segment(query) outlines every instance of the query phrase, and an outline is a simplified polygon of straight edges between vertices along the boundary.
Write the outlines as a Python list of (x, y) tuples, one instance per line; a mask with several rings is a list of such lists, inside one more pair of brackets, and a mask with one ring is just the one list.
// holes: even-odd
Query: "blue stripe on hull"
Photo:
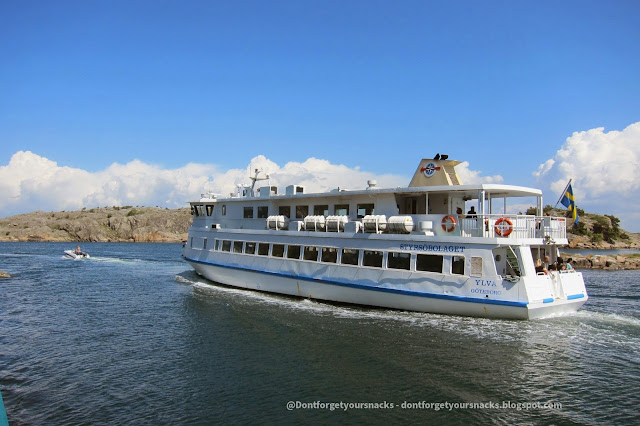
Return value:
[(488, 304), (526, 308), (528, 303), (522, 302), (504, 301), (489, 299), (481, 299), (469, 297), (436, 294), (420, 292), (408, 290), (377, 287), (355, 283), (349, 283), (296, 275), (254, 269), (216, 263), (208, 261), (202, 261), (188, 258), (183, 255), (182, 257), (188, 262), (200, 264), (261, 273), (271, 275), (332, 285), (354, 288), (364, 290), (384, 292), (418, 297), (422, 297), (464, 302)]

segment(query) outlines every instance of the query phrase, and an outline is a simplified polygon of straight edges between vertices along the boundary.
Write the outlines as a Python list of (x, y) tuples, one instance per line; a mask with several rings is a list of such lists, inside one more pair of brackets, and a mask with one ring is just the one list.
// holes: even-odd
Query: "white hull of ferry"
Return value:
[[(542, 191), (531, 188), (493, 184), (462, 185), (453, 168), (460, 162), (438, 157), (421, 161), (408, 188), (378, 189), (372, 181), (366, 190), (347, 191), (339, 188), (325, 193), (306, 194), (303, 187), (291, 184), (282, 195), (274, 185), (259, 188), (239, 186), (235, 195), (221, 199), (209, 194), (191, 203), (193, 219), (182, 256), (199, 274), (212, 281), (235, 287), (326, 301), (442, 314), (511, 319), (533, 319), (575, 313), (588, 299), (581, 272), (543, 270), (538, 263), (557, 263), (559, 269), (567, 265), (559, 259), (558, 247), (567, 244), (566, 218), (543, 215)], [(535, 214), (508, 213), (508, 200), (536, 197)], [(257, 170), (253, 182), (261, 180)]]
[(446, 295), (389, 287), (385, 287), (299, 276), (292, 277), (284, 273), (253, 270), (243, 267), (220, 265), (212, 262), (190, 259), (184, 258), (199, 275), (217, 283), (239, 288), (293, 296), (310, 299), (377, 307), (441, 314), (491, 318), (527, 320), (560, 316), (575, 313), (587, 300), (586, 292), (562, 298), (549, 298), (533, 303), (499, 300), (489, 300), (476, 297)]

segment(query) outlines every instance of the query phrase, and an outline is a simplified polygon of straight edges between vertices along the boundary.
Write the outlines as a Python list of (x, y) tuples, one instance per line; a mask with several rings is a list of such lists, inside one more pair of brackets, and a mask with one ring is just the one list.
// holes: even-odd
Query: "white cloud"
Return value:
[(469, 163), (465, 161), (455, 167), (456, 172), (463, 184), (478, 184), (482, 183), (491, 184), (502, 184), (504, 180), (502, 176), (498, 175), (490, 176), (481, 176), (482, 171), (473, 171), (469, 169)]
[[(37, 210), (54, 211), (120, 205), (160, 206), (172, 208), (186, 206), (187, 201), (198, 199), (201, 193), (209, 191), (225, 196), (233, 192), (237, 184), (249, 183), (249, 175), (254, 168), (261, 169), (270, 176), (270, 184), (278, 186), (283, 193), (285, 186), (292, 184), (303, 185), (307, 192), (320, 192), (340, 187), (344, 189), (365, 189), (368, 180), (375, 179), (381, 188), (408, 185), (411, 176), (393, 175), (381, 175), (315, 158), (310, 158), (302, 162), (290, 162), (280, 166), (262, 155), (253, 158), (246, 169), (220, 170), (216, 165), (192, 163), (176, 169), (165, 169), (159, 166), (134, 160), (124, 164), (114, 163), (102, 171), (94, 172), (59, 165), (53, 161), (28, 151), (20, 151), (14, 154), (6, 166), (0, 166), (0, 217)], [(480, 172), (469, 170), (467, 162), (456, 167), (463, 183), (502, 182), (502, 176), (483, 177)], [(266, 186), (267, 182), (260, 182), (258, 186)]]
[(28, 151), (20, 151), (13, 155), (8, 165), (0, 167), (0, 215), (4, 216), (38, 210), (70, 210), (88, 207), (118, 205), (159, 205), (171, 207), (184, 206), (188, 198), (196, 197), (203, 191), (210, 176), (216, 172), (215, 166), (190, 164), (178, 169), (168, 170), (136, 160), (123, 164), (114, 163), (105, 170), (93, 173), (80, 169), (62, 166), (41, 156)]
[(631, 230), (638, 227), (630, 214), (640, 208), (639, 204), (636, 200), (640, 199), (640, 121), (620, 131), (605, 132), (603, 127), (573, 133), (551, 159), (542, 164), (534, 174), (542, 185), (548, 187), (559, 196), (569, 179), (573, 179), (572, 185), (576, 199), (576, 204), (587, 212), (613, 214), (621, 219), (623, 228)]

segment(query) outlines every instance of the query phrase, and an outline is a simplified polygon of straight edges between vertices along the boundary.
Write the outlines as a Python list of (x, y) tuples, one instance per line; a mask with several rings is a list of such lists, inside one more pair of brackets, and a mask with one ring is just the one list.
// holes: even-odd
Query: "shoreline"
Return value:
[(640, 269), (640, 253), (626, 254), (592, 254), (584, 255), (573, 253), (561, 252), (562, 257), (563, 255), (564, 260), (573, 259), (575, 269), (587, 269), (610, 270), (636, 270)]
[[(627, 254), (582, 254), (573, 252), (569, 253), (560, 249), (562, 257), (566, 260), (572, 258), (574, 262), (574, 268), (578, 270), (583, 269), (608, 270), (640, 270), (640, 252)], [(40, 238), (33, 238), (21, 240), (11, 240), (1, 239), (0, 243), (66, 243), (73, 244), (100, 243), (121, 243), (136, 244), (140, 243), (185, 244), (184, 240), (174, 240), (166, 239), (159, 241), (134, 241), (130, 240), (113, 241), (115, 240), (107, 241), (51, 240)], [(587, 251), (595, 249), (569, 248), (572, 250), (583, 250)], [(599, 250), (618, 250), (623, 248), (612, 248), (610, 249), (596, 249)], [(631, 251), (636, 248), (630, 248)]]

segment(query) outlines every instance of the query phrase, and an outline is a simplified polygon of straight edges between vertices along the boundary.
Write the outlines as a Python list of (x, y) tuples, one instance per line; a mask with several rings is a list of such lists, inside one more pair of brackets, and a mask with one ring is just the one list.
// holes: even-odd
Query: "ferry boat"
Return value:
[[(422, 159), (408, 187), (382, 189), (370, 180), (366, 189), (356, 190), (335, 189), (325, 193), (306, 193), (303, 186), (289, 185), (282, 194), (275, 185), (256, 187), (264, 178), (257, 169), (250, 185), (239, 185), (234, 193), (224, 198), (204, 193), (201, 199), (190, 203), (193, 219), (182, 256), (198, 274), (212, 281), (229, 286), (327, 301), (433, 313), (505, 319), (533, 319), (574, 313), (588, 300), (582, 274), (574, 270), (550, 272), (536, 270), (536, 260), (557, 261), (560, 246), (567, 244), (566, 218), (543, 215), (542, 192), (537, 189), (499, 184), (463, 184), (454, 169), (460, 162), (438, 155), (431, 159)], [(524, 197), (536, 201), (536, 215), (506, 213), (510, 203), (522, 202)], [(468, 205), (474, 208), (463, 214)]]

